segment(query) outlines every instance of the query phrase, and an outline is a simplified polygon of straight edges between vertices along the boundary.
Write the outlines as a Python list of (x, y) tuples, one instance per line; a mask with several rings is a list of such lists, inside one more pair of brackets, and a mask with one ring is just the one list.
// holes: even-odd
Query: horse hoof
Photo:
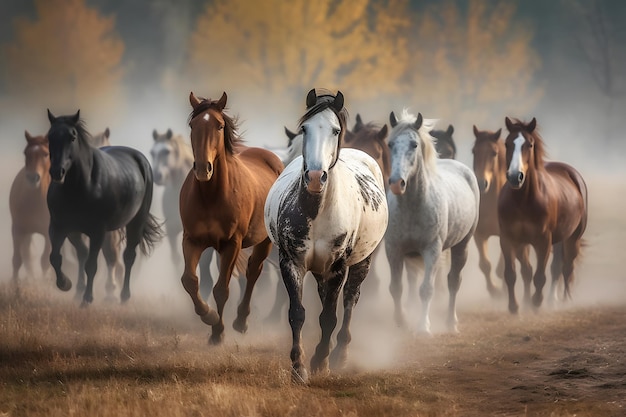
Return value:
[(80, 308), (83, 309), (88, 308), (91, 303), (91, 301), (82, 300), (84, 301), (81, 302)]
[(243, 334), (245, 334), (246, 333), (248, 329), (248, 325), (247, 324), (246, 319), (241, 319), (241, 321), (238, 317), (233, 323), (233, 328), (237, 331)]
[(330, 358), (330, 367), (334, 370), (338, 370), (342, 369), (346, 366), (347, 360), (347, 349), (339, 349), (335, 348), (331, 353)]
[(541, 294), (537, 293), (533, 296), (532, 300), (533, 306), (537, 308), (540, 307), (543, 301), (543, 297)]
[(209, 339), (208, 343), (213, 346), (218, 346), (222, 344), (224, 339), (224, 333), (219, 333), (221, 334), (212, 334), (209, 338)]
[(218, 324), (220, 318), (216, 311), (212, 310), (209, 310), (206, 314), (200, 316), (201, 320), (206, 324), (212, 326)]
[(329, 364), (328, 357), (323, 358), (319, 359), (314, 355), (311, 360), (311, 370), (313, 374), (328, 374), (329, 372)]
[(62, 279), (58, 279), (56, 283), (58, 288), (59, 289), (66, 292), (70, 290), (72, 288), (72, 284), (70, 280), (66, 278)]
[(293, 383), (301, 385), (307, 385), (309, 381), (309, 378), (308, 373), (305, 367), (303, 366), (296, 366), (298, 367), (293, 366), (291, 371), (292, 381)]

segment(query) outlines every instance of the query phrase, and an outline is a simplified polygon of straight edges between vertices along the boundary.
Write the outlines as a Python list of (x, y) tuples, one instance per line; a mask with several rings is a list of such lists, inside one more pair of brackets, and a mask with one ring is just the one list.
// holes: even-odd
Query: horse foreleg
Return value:
[(58, 229), (51, 224), (49, 230), (49, 235), (51, 243), (50, 263), (54, 270), (56, 275), (56, 284), (59, 289), (63, 291), (69, 291), (72, 286), (71, 282), (63, 272), (61, 268), (62, 264), (62, 256), (60, 252), (62, 246), (67, 236), (66, 233)]
[(233, 328), (241, 333), (245, 333), (248, 329), (247, 318), (249, 316), (251, 308), (250, 307), (252, 293), (255, 285), (262, 271), (264, 261), (270, 253), (272, 246), (271, 240), (267, 238), (263, 241), (255, 246), (249, 259), (246, 274), (246, 283), (245, 292), (239, 305), (237, 311), (237, 317), (233, 324)]
[(327, 275), (314, 274), (318, 287), (318, 293), (323, 306), (322, 310), (319, 317), (319, 322), (321, 330), (321, 338), (311, 359), (311, 369), (313, 373), (328, 372), (329, 368), (330, 339), (337, 323), (337, 302), (340, 291), (347, 272), (347, 267), (345, 264), (345, 259), (340, 259), (330, 267), (331, 272)]
[(234, 238), (220, 253), (220, 267), (219, 276), (213, 291), (213, 295), (216, 302), (218, 318), (218, 322), (212, 325), (212, 333), (209, 342), (216, 345), (222, 343), (224, 336), (224, 328), (223, 315), (225, 304), (229, 297), (229, 289), (230, 281), (237, 259), (241, 252), (241, 242)]
[[(394, 318), (397, 325), (402, 328), (406, 328), (406, 322), (402, 304), (403, 280), (402, 274), (404, 267), (404, 257), (394, 248), (392, 244), (387, 241), (385, 243), (386, 254), (390, 269), (390, 283), (389, 290), (394, 301)], [(417, 277), (408, 276), (407, 279), (417, 279)]]
[(119, 247), (121, 243), (117, 235), (119, 231), (106, 232), (102, 247), (102, 251), (107, 265), (107, 280), (105, 288), (106, 290), (106, 300), (111, 301), (115, 299), (113, 294), (115, 290), (116, 286), (117, 271), (122, 270), (119, 259), (120, 252)]
[(78, 275), (76, 289), (75, 299), (79, 299), (84, 296), (85, 288), (85, 266), (86, 260), (88, 256), (88, 249), (85, 243), (84, 243), (82, 234), (78, 233), (71, 233), (68, 235), (68, 239), (75, 249), (78, 262)]
[(89, 235), (90, 241), (89, 252), (85, 264), (85, 270), (87, 277), (87, 282), (81, 305), (81, 307), (86, 307), (93, 302), (93, 283), (97, 269), (97, 262), (99, 254), (103, 244), (105, 233), (104, 231)]
[(468, 255), (468, 243), (469, 239), (468, 238), (450, 249), (451, 257), (451, 266), (448, 275), (448, 281), (449, 299), (447, 325), (450, 332), (454, 333), (458, 333), (458, 327), (457, 329), (458, 320), (456, 312), (456, 298), (462, 279), (461, 272), (466, 263)]
[(44, 248), (40, 260), (40, 264), (43, 277), (46, 276), (50, 267), (50, 263), (49, 258), (51, 250), (51, 243), (48, 234), (44, 232)]
[(532, 274), (533, 274), (529, 256), (529, 245), (522, 245), (517, 248), (516, 252), (516, 256), (520, 263), (521, 269), (521, 273), (524, 286), (524, 304), (527, 306), (531, 305), (531, 290)]
[(420, 287), (420, 296), (422, 309), (420, 321), (419, 320), (417, 331), (429, 335), (431, 334), (429, 312), (432, 299), (434, 292), (434, 287), (433, 280), (436, 275), (437, 268), (441, 254), (441, 244), (437, 243), (423, 253), (424, 265), (424, 279)]
[(210, 247), (205, 249), (200, 257), (199, 263), (200, 275), (199, 289), (201, 297), (205, 300), (208, 300), (209, 297), (213, 288), (213, 279), (211, 271), (211, 265), (215, 252), (214, 248)]
[(303, 280), (305, 271), (297, 267), (281, 250), (279, 254), (280, 261), (279, 261), (282, 278), (289, 297), (289, 301), (290, 305), (288, 314), (290, 326), (292, 331), (292, 348), (290, 353), (290, 357), (292, 362), (292, 381), (296, 383), (308, 383), (308, 374), (304, 364), (305, 356), (301, 341), (302, 329), (305, 319), (305, 309), (302, 303), (302, 298)]
[(330, 364), (332, 369), (340, 369), (345, 366), (347, 359), (348, 346), (351, 341), (350, 327), (353, 310), (359, 299), (360, 295), (360, 289), (363, 282), (368, 275), (371, 265), (371, 259), (376, 252), (366, 258), (362, 261), (350, 267), (348, 271), (348, 276), (345, 284), (343, 288), (343, 302), (344, 312), (342, 326), (337, 336), (337, 345), (333, 350), (330, 357)]
[(533, 277), (533, 281), (535, 288), (535, 292), (532, 298), (533, 305), (536, 309), (541, 306), (543, 299), (543, 293), (542, 295), (543, 288), (546, 282), (546, 276), (545, 272), (551, 247), (551, 237), (549, 237), (535, 245), (535, 248), (537, 260), (537, 267)]
[(202, 252), (206, 249), (205, 246), (199, 245), (186, 236), (183, 236), (182, 246), (184, 261), (184, 271), (181, 280), (183, 287), (190, 296), (193, 303), (196, 314), (201, 317), (202, 321), (209, 325), (213, 325), (219, 321), (219, 317), (215, 311), (211, 309), (201, 296), (199, 292), (199, 285), (197, 273), (197, 266)]
[(22, 253), (23, 249), (23, 234), (14, 224), (12, 227), (13, 253), (12, 261), (13, 273), (12, 277), (15, 284), (19, 283), (18, 282), (19, 271), (23, 263)]
[(499, 294), (499, 290), (495, 286), (492, 280), (491, 274), (492, 268), (491, 262), (489, 261), (487, 253), (488, 253), (488, 237), (481, 234), (474, 234), (474, 240), (478, 251), (479, 257), (479, 267), (484, 276), (486, 281), (487, 289), (491, 297), (494, 298)]
[(511, 314), (518, 314), (519, 307), (515, 295), (515, 284), (516, 280), (515, 261), (515, 250), (510, 240), (501, 235), (500, 240), (500, 245), (505, 265), (504, 276), (508, 291), (508, 309)]

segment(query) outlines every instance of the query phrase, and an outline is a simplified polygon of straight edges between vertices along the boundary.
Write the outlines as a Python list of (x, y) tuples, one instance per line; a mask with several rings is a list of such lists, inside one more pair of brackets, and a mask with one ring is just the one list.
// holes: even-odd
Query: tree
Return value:
[(78, 108), (98, 109), (107, 108), (111, 110), (119, 104), (122, 72), (120, 64), (124, 48), (122, 40), (113, 32), (114, 18), (102, 17), (97, 11), (86, 6), (85, 0), (36, 0), (37, 19), (33, 21), (23, 18), (15, 18), (15, 42), (4, 46), (2, 52), (6, 59), (6, 90), (13, 102), (41, 106), (43, 115), (47, 106), (59, 112), (74, 111)]
[(303, 103), (298, 109), (303, 108), (306, 92), (314, 86), (343, 91), (348, 99), (348, 104), (401, 93), (400, 79), (406, 74), (408, 59), (407, 40), (399, 33), (409, 25), (408, 0), (391, 0), (380, 2), (369, 0), (321, 0), (317, 1), (297, 0), (287, 2), (280, 0), (260, 0), (254, 3), (244, 0), (217, 0), (210, 3), (198, 20), (189, 44), (187, 74), (204, 93), (221, 94), (222, 90), (245, 91), (246, 97), (256, 96), (260, 100), (269, 97), (273, 104), (282, 102), (288, 109), (293, 109), (293, 103)]
[(438, 117), (460, 123), (465, 130), (473, 124), (482, 125), (486, 128), (497, 130), (506, 115), (525, 117), (541, 97), (542, 89), (534, 85), (534, 74), (540, 64), (540, 59), (531, 46), (532, 30), (523, 22), (515, 21), (516, 4), (505, 0), (495, 3), (482, 0), (469, 0), (464, 11), (456, 3), (450, 1), (427, 8), (417, 15), (412, 26), (412, 72), (408, 79), (415, 103), (426, 117)]

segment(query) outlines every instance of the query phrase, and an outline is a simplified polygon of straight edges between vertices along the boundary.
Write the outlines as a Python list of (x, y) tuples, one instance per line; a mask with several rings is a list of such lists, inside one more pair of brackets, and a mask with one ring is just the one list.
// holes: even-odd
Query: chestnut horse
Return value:
[(49, 220), (50, 218), (46, 201), (50, 178), (49, 172), (50, 164), (48, 140), (46, 136), (31, 136), (29, 132), (25, 131), (27, 145), (24, 151), (25, 157), (25, 165), (17, 174), (12, 184), (10, 192), (9, 203), (12, 220), (13, 256), (13, 279), (17, 282), (20, 268), (24, 265), (29, 276), (33, 275), (30, 256), (30, 247), (32, 234), (41, 234), (44, 238), (44, 248), (40, 263), (42, 271), (45, 275), (50, 265), (48, 259), (51, 247), (48, 235)]
[[(507, 181), (501, 190), (498, 199), (498, 213), (500, 229), (500, 243), (505, 263), (505, 280), (508, 288), (510, 313), (517, 313), (518, 307), (514, 291), (516, 276), (514, 256), (526, 246), (530, 245), (534, 248), (537, 259), (537, 266), (533, 278), (535, 290), (532, 300), (534, 307), (539, 307), (543, 299), (542, 291), (546, 281), (545, 270), (552, 245), (554, 245), (553, 279), (551, 289), (551, 300), (554, 296), (561, 269), (564, 277), (564, 298), (570, 298), (570, 284), (573, 278), (574, 262), (580, 252), (582, 236), (586, 228), (588, 207), (587, 200), (587, 188), (584, 180), (578, 171), (569, 165), (559, 162), (544, 162), (544, 143), (536, 128), (536, 118), (526, 124), (518, 120), (512, 120), (506, 117), (505, 122), (509, 133), (505, 141), (506, 153)], [(526, 302), (530, 301), (527, 293)]]
[[(194, 159), (193, 166), (182, 186), (180, 194), (180, 214), (183, 226), (183, 253), (185, 266), (181, 281), (194, 303), (195, 311), (205, 323), (212, 326), (212, 334), (208, 342), (215, 344), (222, 343), (224, 330), (223, 311), (229, 295), (229, 283), (236, 263), (242, 252), (242, 248), (253, 247), (247, 266), (245, 293), (239, 305), (233, 327), (240, 332), (246, 332), (252, 292), (272, 245), (264, 226), (263, 210), (268, 191), (283, 169), (283, 165), (279, 158), (271, 151), (260, 148), (244, 146), (237, 132), (237, 121), (224, 112), (227, 100), (226, 92), (219, 100), (201, 99), (191, 93), (189, 98), (193, 110), (189, 118)], [(199, 285), (196, 269), (201, 255), (207, 247), (212, 247), (219, 253), (219, 276), (213, 292), (217, 307), (217, 312), (209, 307), (199, 294)]]

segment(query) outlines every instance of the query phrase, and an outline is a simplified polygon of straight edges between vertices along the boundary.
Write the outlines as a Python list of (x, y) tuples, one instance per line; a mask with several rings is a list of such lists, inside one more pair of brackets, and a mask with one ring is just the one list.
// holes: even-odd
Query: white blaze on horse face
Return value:
[(209, 113), (205, 113), (203, 117), (203, 121), (204, 120), (208, 122), (210, 118), (210, 117)]
[(516, 174), (523, 171), (522, 151), (522, 147), (525, 142), (525, 139), (521, 133), (518, 134), (517, 138), (513, 141), (514, 145), (514, 149), (512, 157), (507, 174), (510, 175)]
[(331, 109), (327, 109), (317, 114), (316, 114), (302, 124), (304, 129), (302, 154), (303, 154), (305, 166), (310, 170), (320, 170), (327, 171), (335, 160), (337, 156), (339, 135), (334, 133), (341, 130), (339, 119)]

